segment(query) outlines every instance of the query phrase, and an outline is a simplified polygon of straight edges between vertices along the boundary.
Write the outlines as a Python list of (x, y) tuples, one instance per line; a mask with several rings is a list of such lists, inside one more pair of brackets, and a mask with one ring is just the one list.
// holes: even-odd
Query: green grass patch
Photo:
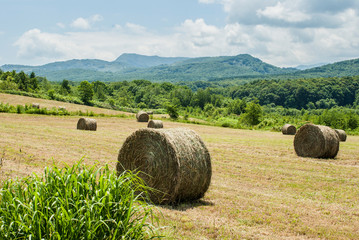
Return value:
[(87, 167), (80, 161), (71, 167), (57, 168), (59, 167), (46, 168), (42, 177), (34, 175), (21, 179), (6, 181), (0, 191), (0, 239), (145, 239), (156, 238), (156, 229), (154, 225), (156, 221), (152, 207), (147, 202), (148, 190), (139, 177), (127, 171), (119, 176), (107, 166), (100, 168), (96, 166)]

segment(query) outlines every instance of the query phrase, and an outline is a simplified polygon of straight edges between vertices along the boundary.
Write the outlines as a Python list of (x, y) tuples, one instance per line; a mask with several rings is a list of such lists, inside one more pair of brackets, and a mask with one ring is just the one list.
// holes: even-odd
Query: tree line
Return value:
[(121, 110), (136, 111), (140, 109), (151, 109), (163, 113), (170, 113), (175, 118), (180, 114), (185, 120), (192, 116), (214, 122), (219, 122), (219, 125), (237, 127), (260, 125), (264, 127), (276, 127), (289, 120), (300, 122), (309, 120), (320, 123), (354, 129), (359, 125), (358, 111), (359, 107), (359, 77), (325, 78), (285, 80), (258, 80), (240, 85), (224, 81), (214, 82), (190, 82), (172, 83), (166, 82), (156, 83), (146, 80), (139, 80), (115, 82), (86, 81), (78, 82), (73, 82), (65, 79), (60, 82), (49, 82), (46, 78), (37, 76), (33, 73), (29, 74), (12, 72), (4, 72), (0, 70), (0, 91), (5, 92), (33, 96), (56, 100), (96, 106)]

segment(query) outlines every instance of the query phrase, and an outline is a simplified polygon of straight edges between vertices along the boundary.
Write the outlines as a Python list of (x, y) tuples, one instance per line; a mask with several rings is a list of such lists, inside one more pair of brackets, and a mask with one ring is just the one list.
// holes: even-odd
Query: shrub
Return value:
[(17, 105), (16, 110), (17, 108), (17, 113), (20, 114), (24, 112), (25, 110), (24, 106), (20, 105)]
[(154, 234), (151, 215), (153, 216), (152, 208), (143, 201), (147, 195), (142, 181), (136, 175), (126, 172), (118, 176), (106, 166), (101, 169), (97, 166), (87, 167), (82, 165), (81, 161), (73, 166), (60, 169), (55, 166), (51, 168), (46, 168), (42, 178), (35, 175), (19, 180), (8, 180), (0, 190), (0, 239), (144, 239), (149, 238)]
[(170, 118), (174, 119), (178, 119), (179, 115), (178, 111), (176, 107), (177, 106), (172, 105), (168, 105), (166, 108), (167, 113), (169, 114)]
[(258, 101), (252, 101), (254, 102), (250, 102), (245, 109), (245, 113), (242, 118), (243, 122), (250, 125), (256, 125), (260, 123), (260, 120), (259, 120), (262, 115), (262, 111), (261, 106), (256, 102)]

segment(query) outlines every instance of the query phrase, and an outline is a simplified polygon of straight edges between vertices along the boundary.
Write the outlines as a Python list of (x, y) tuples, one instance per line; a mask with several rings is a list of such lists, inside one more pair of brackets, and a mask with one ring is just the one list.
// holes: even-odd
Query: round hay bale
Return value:
[(95, 119), (85, 118), (80, 118), (78, 121), (77, 125), (77, 129), (82, 130), (87, 130), (96, 131), (97, 127), (97, 123)]
[(281, 131), (282, 129), (282, 134), (287, 135), (295, 135), (296, 133), (296, 127), (290, 124), (286, 124), (282, 127)]
[(154, 114), (153, 111), (147, 111), (148, 116), (149, 115), (153, 115)]
[(148, 128), (163, 128), (163, 122), (160, 120), (150, 120), (148, 124)]
[(33, 103), (32, 106), (32, 108), (40, 109), (40, 104), (38, 103)]
[(305, 124), (299, 129), (294, 138), (294, 145), (295, 151), (298, 156), (306, 157), (321, 158), (334, 158), (337, 154), (339, 150), (339, 138), (334, 130), (329, 127), (325, 126), (310, 124)]
[(119, 152), (118, 161), (116, 168), (119, 175), (126, 170), (136, 171), (148, 186), (156, 190), (150, 193), (151, 201), (157, 204), (173, 204), (185, 201), (196, 200), (203, 197), (209, 187), (212, 175), (211, 160), (209, 152), (202, 140), (194, 131), (184, 128), (160, 129), (144, 128), (136, 131), (127, 138)]
[(337, 134), (339, 138), (339, 140), (345, 142), (347, 137), (347, 135), (345, 131), (340, 129), (335, 129), (335, 131)]
[(137, 121), (140, 122), (148, 122), (149, 120), (149, 115), (146, 113), (148, 112), (140, 111), (136, 114)]

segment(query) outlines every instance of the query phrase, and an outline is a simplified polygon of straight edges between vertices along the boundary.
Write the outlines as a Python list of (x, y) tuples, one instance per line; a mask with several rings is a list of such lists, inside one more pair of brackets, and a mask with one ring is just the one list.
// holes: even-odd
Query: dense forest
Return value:
[(13, 94), (19, 94), (36, 97), (96, 106), (134, 112), (140, 109), (150, 109), (158, 113), (169, 113), (172, 118), (181, 121), (188, 121), (218, 125), (226, 127), (247, 128), (254, 128), (279, 130), (283, 123), (289, 122), (299, 126), (309, 121), (314, 123), (327, 125), (347, 130), (354, 133), (359, 132), (359, 77), (324, 78), (308, 79), (276, 80), (258, 80), (241, 85), (231, 84), (227, 82), (202, 81), (186, 83), (172, 83), (166, 82), (156, 83), (146, 80), (139, 80), (115, 82), (83, 81), (78, 83), (67, 80), (59, 82), (50, 82), (46, 78), (37, 76), (33, 72), (29, 75), (22, 72), (4, 72), (0, 70), (0, 91)]

